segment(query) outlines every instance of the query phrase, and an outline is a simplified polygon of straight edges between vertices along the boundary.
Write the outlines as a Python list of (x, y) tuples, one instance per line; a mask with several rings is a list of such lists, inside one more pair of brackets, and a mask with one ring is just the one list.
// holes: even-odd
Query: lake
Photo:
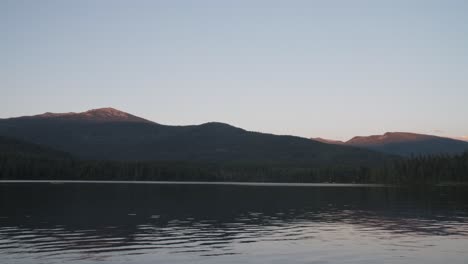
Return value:
[(314, 264), (337, 263), (435, 263), (468, 263), (468, 188), (447, 187), (413, 190), (404, 188), (373, 186), (256, 185), (186, 184), (65, 183), (0, 183), (0, 263), (208, 263), (307, 263)]

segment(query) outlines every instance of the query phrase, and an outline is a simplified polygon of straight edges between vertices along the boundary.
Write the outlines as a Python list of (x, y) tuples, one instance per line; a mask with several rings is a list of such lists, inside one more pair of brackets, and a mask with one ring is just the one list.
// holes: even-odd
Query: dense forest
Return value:
[(263, 182), (329, 182), (352, 183), (385, 183), (409, 185), (468, 182), (468, 152), (460, 155), (450, 156), (446, 155), (430, 156), (422, 156), (406, 158), (394, 159), (385, 164), (374, 167), (363, 166), (359, 167), (345, 166), (299, 166), (288, 163), (268, 163), (228, 162), (218, 163), (171, 161), (105, 161), (77, 159), (68, 154), (46, 148), (41, 146), (7, 138), (0, 138), (0, 179), (31, 180), (135, 180), (156, 181), (240, 181)]

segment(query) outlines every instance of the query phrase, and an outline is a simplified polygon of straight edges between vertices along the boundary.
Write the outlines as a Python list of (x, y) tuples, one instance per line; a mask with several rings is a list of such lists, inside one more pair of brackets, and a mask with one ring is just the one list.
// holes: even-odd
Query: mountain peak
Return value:
[(80, 114), (91, 116), (98, 117), (117, 118), (128, 118), (133, 116), (125, 112), (109, 107), (105, 107), (107, 108), (102, 108), (92, 109)]
[(46, 113), (34, 116), (32, 117), (43, 118), (57, 118), (71, 120), (76, 120), (99, 121), (112, 121), (116, 122), (120, 121), (129, 122), (151, 122), (147, 120), (130, 114), (111, 107), (107, 107), (103, 108), (92, 109), (84, 112), (77, 113), (73, 112), (63, 113), (56, 113), (46, 112)]
[(425, 140), (429, 138), (434, 138), (437, 136), (426, 135), (407, 132), (387, 132), (382, 135), (360, 136), (356, 136), (346, 142), (346, 144), (353, 145), (381, 144), (393, 143), (400, 142), (414, 141)]
[(403, 132), (388, 132), (381, 135), (361, 136), (355, 137), (344, 143), (347, 145), (358, 147), (366, 148), (392, 154), (400, 155), (404, 156), (426, 154), (424, 155), (443, 154), (457, 154), (468, 150), (468, 143), (463, 141), (431, 135)]
[(103, 107), (101, 108), (91, 109), (85, 112), (115, 112), (124, 113), (123, 111), (110, 107)]

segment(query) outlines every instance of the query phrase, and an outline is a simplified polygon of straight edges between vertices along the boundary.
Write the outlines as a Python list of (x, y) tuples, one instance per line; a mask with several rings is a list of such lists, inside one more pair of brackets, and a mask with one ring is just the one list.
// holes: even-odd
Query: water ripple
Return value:
[[(62, 201), (71, 208), (45, 201), (38, 204), (25, 203), (13, 206), (3, 202), (4, 216), (0, 220), (0, 256), (11, 263), (33, 263), (37, 260), (46, 263), (77, 262), (109, 262), (124, 257), (137, 262), (143, 262), (155, 259), (164, 260), (177, 259), (181, 262), (187, 262), (221, 258), (243, 260), (254, 255), (261, 263), (291, 255), (302, 263), (320, 263), (325, 258), (334, 258), (336, 264), (345, 261), (356, 263), (374, 263), (378, 260), (389, 263), (399, 263), (401, 259), (416, 258), (423, 252), (429, 256), (433, 254), (453, 254), (455, 263), (460, 259), (468, 259), (468, 212), (465, 199), (451, 197), (449, 210), (440, 200), (425, 199), (426, 203), (409, 199), (404, 202), (395, 194), (355, 191), (343, 198), (337, 198), (335, 192), (294, 192), (285, 197), (285, 191), (280, 192), (287, 201), (277, 200), (278, 194), (261, 192), (261, 196), (251, 193), (245, 197), (245, 190), (238, 193), (230, 193), (235, 202), (226, 201), (222, 206), (210, 200), (196, 200), (185, 206), (175, 203), (176, 199), (163, 198), (148, 192), (150, 199), (138, 192), (123, 196), (133, 198), (132, 203), (115, 197), (104, 204), (97, 204), (79, 200)], [(93, 198), (99, 194), (88, 190)], [(17, 212), (17, 207), (28, 213)], [(424, 258), (426, 262), (430, 262), (432, 258)], [(187, 194), (179, 191), (178, 196)], [(66, 214), (59, 210), (68, 210)], [(166, 190), (157, 189), (160, 193)], [(360, 199), (365, 194), (366, 199)]]

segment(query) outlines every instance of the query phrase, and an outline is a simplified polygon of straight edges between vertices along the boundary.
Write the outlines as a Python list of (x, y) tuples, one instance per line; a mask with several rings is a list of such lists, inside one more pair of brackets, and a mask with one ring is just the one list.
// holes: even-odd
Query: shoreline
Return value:
[(395, 185), (383, 184), (371, 184), (349, 183), (304, 183), (270, 182), (227, 182), (182, 181), (120, 181), (90, 180), (0, 180), (0, 184), (9, 183), (38, 183), (61, 184), (162, 184), (160, 185), (167, 184), (194, 185), (223, 185), (246, 186), (269, 186), (273, 187), (277, 186), (294, 187), (392, 187)]

